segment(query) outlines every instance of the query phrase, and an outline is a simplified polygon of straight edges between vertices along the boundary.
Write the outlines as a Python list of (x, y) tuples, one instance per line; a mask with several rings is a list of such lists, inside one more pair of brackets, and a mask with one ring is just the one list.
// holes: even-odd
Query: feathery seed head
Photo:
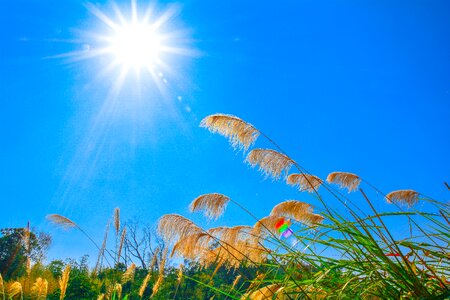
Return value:
[(180, 239), (192, 234), (197, 233), (203, 231), (190, 220), (180, 215), (176, 214), (167, 214), (162, 216), (159, 220), (157, 230), (158, 234), (167, 242), (173, 242), (178, 239)]
[(211, 240), (211, 236), (207, 234), (202, 232), (198, 232), (185, 237), (179, 240), (174, 246), (172, 250), (171, 257), (176, 254), (177, 254), (185, 258), (193, 260), (197, 259), (199, 255), (201, 255), (204, 250), (209, 248), (209, 244)]
[(203, 210), (206, 217), (210, 219), (218, 219), (223, 213), (230, 199), (230, 198), (222, 194), (216, 193), (212, 193), (208, 194), (205, 194), (198, 197), (191, 202), (190, 207), (191, 212), (199, 211)]
[(59, 280), (59, 285), (61, 293), (60, 294), (60, 300), (64, 299), (66, 292), (68, 284), (71, 269), (71, 265), (69, 263), (65, 268)]
[(295, 200), (287, 200), (275, 206), (271, 211), (270, 215), (275, 216), (283, 216), (292, 218), (301, 223), (304, 219), (305, 215), (311, 214), (314, 208), (310, 204), (303, 202)]
[(115, 292), (117, 297), (115, 298), (120, 299), (121, 299), (122, 291), (122, 285), (120, 283), (116, 283), (114, 286), (114, 292)]
[(221, 114), (214, 114), (204, 118), (201, 122), (199, 126), (209, 129), (213, 133), (218, 133), (221, 135), (226, 137), (234, 148), (238, 148), (242, 149), (246, 151), (250, 146), (254, 144), (260, 133), (254, 126), (244, 121), (237, 117), (231, 115)]
[(241, 299), (261, 300), (266, 299), (282, 300), (284, 297), (282, 291), (284, 288), (282, 285), (278, 284), (273, 284), (266, 286), (259, 289), (253, 292), (244, 295)]
[(65, 217), (58, 214), (49, 214), (51, 215), (47, 215), (46, 217), (48, 220), (56, 225), (61, 227), (66, 230), (72, 228), (77, 227), (77, 224)]
[(9, 299), (13, 299), (16, 295), (22, 294), (22, 285), (17, 281), (13, 282), (6, 285), (6, 294), (8, 295)]
[(35, 295), (36, 295), (37, 299), (46, 299), (48, 287), (48, 281), (45, 279), (40, 278), (42, 277), (38, 277), (31, 288), (31, 292)]
[(116, 209), (115, 207), (114, 214), (114, 226), (116, 231), (116, 235), (118, 235), (120, 230), (120, 209), (118, 206)]
[(149, 281), (151, 277), (151, 270), (146, 276), (143, 281), (141, 285), (139, 290), (138, 295), (142, 298), (147, 287)]
[(136, 271), (136, 265), (133, 263), (132, 263), (125, 272), (122, 276), (122, 284), (123, 284), (134, 279), (135, 269)]
[(419, 193), (413, 190), (399, 190), (391, 192), (385, 196), (388, 203), (398, 202), (401, 203), (406, 204), (410, 207), (417, 203), (419, 199), (419, 197), (418, 199)]
[(276, 215), (270, 215), (261, 219), (253, 225), (253, 233), (258, 236), (266, 236), (269, 234), (278, 235), (278, 232), (275, 225), (281, 220), (284, 218)]
[(254, 149), (246, 156), (246, 161), (253, 167), (259, 164), (259, 170), (267, 177), (271, 177), (276, 180), (280, 178), (283, 173), (287, 174), (290, 169), (295, 162), (287, 156), (274, 150), (268, 149)]
[(303, 174), (292, 174), (287, 177), (287, 183), (290, 185), (297, 186), (300, 191), (304, 191), (311, 192), (317, 191), (321, 184), (322, 184), (322, 180), (318, 177), (313, 175), (305, 174), (301, 173)]
[(122, 231), (120, 243), (119, 245), (117, 261), (120, 261), (120, 258), (124, 243), (124, 241), (126, 237), (126, 229), (125, 227)]
[(352, 173), (344, 172), (331, 172), (327, 177), (327, 182), (332, 183), (338, 184), (341, 188), (347, 188), (349, 193), (357, 189), (361, 181), (360, 177)]

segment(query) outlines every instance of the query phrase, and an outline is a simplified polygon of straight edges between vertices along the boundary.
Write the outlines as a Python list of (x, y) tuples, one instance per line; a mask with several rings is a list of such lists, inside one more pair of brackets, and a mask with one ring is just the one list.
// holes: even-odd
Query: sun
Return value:
[(162, 37), (152, 25), (150, 24), (134, 22), (130, 24), (125, 24), (117, 29), (114, 35), (110, 36), (110, 47), (107, 49), (115, 56), (115, 63), (119, 64), (127, 68), (133, 68), (138, 69), (146, 67), (146, 68), (150, 68), (160, 60), (160, 55), (163, 50)]
[[(100, 9), (99, 5), (91, 3), (86, 4), (86, 8), (101, 22), (95, 30), (85, 32), (85, 36), (89, 38), (90, 42), (85, 44), (82, 51), (71, 52), (60, 56), (71, 57), (75, 60), (80, 60), (97, 58), (103, 67), (99, 72), (99, 77), (115, 73), (117, 77), (113, 84), (113, 88), (116, 93), (121, 90), (126, 78), (129, 73), (135, 73), (139, 85), (150, 76), (150, 77), (161, 92), (168, 86), (170, 78), (165, 75), (169, 74), (174, 78), (181, 78), (178, 74), (181, 68), (180, 61), (176, 56), (189, 56), (193, 57), (199, 54), (190, 47), (190, 40), (187, 34), (187, 30), (177, 25), (179, 23), (176, 17), (179, 12), (179, 5), (170, 5), (163, 9), (158, 9), (154, 3), (150, 3), (146, 8), (139, 8), (135, 0), (130, 0), (131, 9), (124, 7), (120, 8), (112, 1), (112, 8), (107, 11)], [(172, 65), (173, 60), (177, 61), (176, 65)]]

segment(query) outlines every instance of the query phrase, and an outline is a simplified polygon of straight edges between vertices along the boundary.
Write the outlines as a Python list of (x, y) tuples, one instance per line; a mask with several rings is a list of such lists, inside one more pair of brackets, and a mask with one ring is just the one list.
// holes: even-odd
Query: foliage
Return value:
[(29, 239), (29, 252), (25, 243), (26, 229), (24, 228), (4, 228), (0, 230), (0, 273), (5, 280), (13, 279), (22, 276), (26, 273), (26, 267), (27, 257), (37, 262), (40, 262), (44, 260), (46, 252), (51, 243), (51, 237), (47, 234), (43, 232), (30, 232)]

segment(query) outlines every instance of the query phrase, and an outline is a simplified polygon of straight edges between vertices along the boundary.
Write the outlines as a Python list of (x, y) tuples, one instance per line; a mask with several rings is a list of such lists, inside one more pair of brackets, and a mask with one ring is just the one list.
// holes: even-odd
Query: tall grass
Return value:
[[(150, 266), (136, 286), (135, 295), (142, 299), (151, 286), (152, 298), (157, 296), (164, 281), (167, 260), (176, 256), (198, 264), (201, 269), (215, 270), (202, 280), (192, 277), (181, 265), (176, 275), (173, 298), (176, 299), (180, 284), (186, 279), (213, 291), (217, 297), (228, 299), (445, 299), (450, 297), (450, 209), (449, 204), (440, 202), (413, 190), (402, 189), (384, 193), (360, 176), (349, 172), (330, 172), (324, 180), (310, 172), (290, 156), (275, 142), (254, 126), (235, 116), (220, 114), (214, 114), (201, 121), (201, 126), (226, 137), (234, 148), (246, 152), (245, 162), (258, 169), (267, 178), (282, 180), (302, 193), (309, 193), (317, 201), (313, 204), (293, 199), (284, 201), (267, 210), (267, 216), (257, 217), (239, 201), (218, 192), (200, 195), (189, 204), (191, 213), (203, 213), (208, 220), (216, 220), (225, 213), (229, 204), (235, 205), (254, 219), (254, 223), (230, 227), (225, 226), (202, 228), (186, 217), (176, 214), (163, 215), (159, 220), (157, 231), (164, 241), (164, 246), (159, 264), (157, 259), (159, 250), (154, 252)], [(131, 263), (125, 271), (118, 271), (122, 257), (122, 248), (127, 235), (126, 226), (121, 226), (119, 208), (116, 208), (106, 228), (102, 247), (98, 247), (89, 235), (74, 222), (60, 215), (50, 215), (49, 219), (65, 228), (77, 228), (87, 236), (99, 250), (99, 255), (93, 276), (99, 271), (106, 252), (113, 261), (116, 271), (111, 278), (106, 278), (107, 290), (99, 295), (97, 299), (121, 299), (126, 287), (134, 278), (137, 266)], [(294, 243), (279, 236), (276, 226), (282, 220), (290, 219)], [(221, 269), (227, 269), (235, 276), (229, 286), (214, 286), (214, 278)], [(19, 282), (5, 284), (3, 296), (22, 295), (22, 288)], [(115, 251), (106, 249), (110, 223), (115, 229)], [(66, 269), (60, 281), (61, 299), (64, 299), (70, 270)], [(265, 138), (274, 149), (252, 148), (260, 137)], [(383, 197), (384, 205), (393, 209), (379, 211), (380, 203), (370, 197), (374, 193)], [(409, 229), (408, 234), (400, 234), (394, 224), (406, 224)], [(417, 209), (418, 203), (427, 203), (431, 210)], [(157, 274), (152, 273), (155, 265), (159, 268)]]
[[(449, 253), (450, 240), (449, 205), (426, 197), (413, 190), (400, 190), (383, 194), (387, 203), (396, 204), (393, 212), (379, 212), (361, 185), (367, 183), (368, 188), (381, 192), (355, 174), (347, 172), (330, 172), (325, 181), (311, 174), (289, 156), (272, 140), (252, 125), (234, 116), (221, 114), (216, 114), (207, 117), (201, 122), (201, 126), (227, 137), (234, 148), (248, 151), (260, 136), (265, 137), (276, 149), (252, 149), (245, 159), (252, 167), (258, 167), (264, 176), (278, 180), (283, 179), (300, 190), (312, 193), (319, 202), (321, 214), (314, 213), (310, 204), (294, 200), (287, 201), (274, 207), (270, 215), (261, 219), (255, 218), (257, 222), (250, 230), (244, 226), (219, 230), (215, 229), (205, 230), (180, 215), (164, 215), (160, 221), (160, 232), (166, 240), (174, 242), (174, 252), (186, 258), (197, 261), (205, 266), (221, 263), (232, 269), (242, 265), (253, 265), (258, 268), (269, 267), (264, 275), (256, 278), (247, 290), (234, 292), (232, 298), (255, 299), (282, 297), (290, 299), (320, 299), (324, 298), (367, 299), (443, 299), (450, 296), (449, 279), (450, 274)], [(206, 216), (216, 218), (223, 214), (229, 200), (254, 217), (243, 205), (224, 195), (214, 193), (207, 197), (201, 195), (191, 203), (191, 211), (203, 211)], [(274, 225), (280, 217), (292, 218), (297, 224), (294, 235), (297, 240), (296, 248), (278, 237)], [(387, 225), (393, 217), (397, 222), (410, 225), (410, 235), (396, 237), (392, 228)], [(359, 192), (361, 201), (368, 203), (366, 212), (332, 184), (352, 192)], [(412, 208), (419, 200), (433, 204), (435, 211), (427, 212)], [(413, 209), (403, 210), (403, 203)], [(340, 207), (329, 204), (337, 202)], [(292, 168), (297, 172), (290, 174)], [(334, 198), (334, 202), (325, 199)]]

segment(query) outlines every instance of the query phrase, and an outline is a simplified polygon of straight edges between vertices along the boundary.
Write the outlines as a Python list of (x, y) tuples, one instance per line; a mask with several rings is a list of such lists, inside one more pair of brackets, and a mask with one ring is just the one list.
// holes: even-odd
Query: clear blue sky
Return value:
[[(358, 174), (386, 192), (411, 188), (440, 200), (450, 198), (442, 183), (450, 180), (450, 1), (183, 1), (178, 15), (167, 24), (169, 29), (183, 29), (184, 44), (199, 52), (194, 57), (169, 56), (166, 61), (172, 73), (163, 74), (167, 82), (163, 95), (147, 75), (138, 84), (135, 76), (128, 76), (116, 98), (109, 95), (118, 71), (104, 72), (107, 57), (80, 61), (55, 57), (64, 53), (90, 50), (95, 40), (89, 33), (102, 33), (106, 27), (79, 1), (16, 0), (3, 2), (0, 11), (0, 135), (3, 143), (0, 149), (0, 227), (24, 227), (27, 222), (55, 236), (49, 257), (78, 257), (85, 253), (95, 257), (96, 251), (82, 235), (76, 232), (65, 233), (49, 225), (44, 217), (51, 212), (67, 216), (89, 231), (100, 244), (106, 222), (115, 207), (121, 207), (123, 220), (135, 218), (153, 224), (162, 214), (176, 212), (205, 224), (199, 216), (188, 214), (188, 203), (198, 195), (211, 192), (222, 192), (248, 207), (259, 217), (267, 215), (275, 204), (289, 198), (314, 202), (308, 195), (300, 194), (283, 183), (266, 180), (244, 163), (242, 154), (232, 150), (225, 139), (198, 127), (200, 120), (207, 115), (218, 112), (236, 115), (253, 124), (278, 142), (296, 161), (323, 179), (331, 171), (346, 171)], [(217, 224), (254, 224), (253, 220), (231, 204), (225, 215)], [(107, 1), (95, 1), (101, 10), (112, 16), (112, 6)], [(130, 1), (117, 1), (117, 5), (126, 13)], [(167, 8), (167, 3), (160, 2), (155, 5), (161, 12)], [(138, 8), (145, 8), (146, 1), (138, 1)], [(373, 198), (383, 206), (383, 198)], [(257, 146), (268, 146), (261, 140)]]

